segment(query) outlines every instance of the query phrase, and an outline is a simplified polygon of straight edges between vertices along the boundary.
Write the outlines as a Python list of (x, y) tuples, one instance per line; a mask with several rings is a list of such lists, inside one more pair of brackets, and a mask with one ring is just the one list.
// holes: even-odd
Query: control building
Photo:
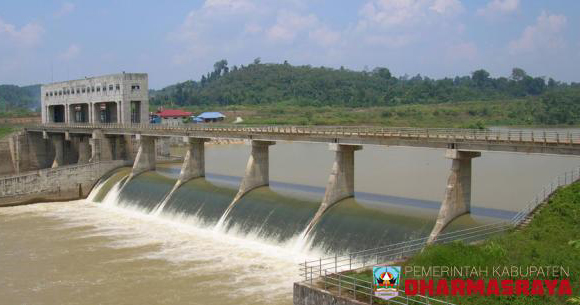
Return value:
[(48, 84), (41, 87), (42, 122), (47, 123), (149, 123), (148, 77), (147, 73), (127, 73), (123, 73)]

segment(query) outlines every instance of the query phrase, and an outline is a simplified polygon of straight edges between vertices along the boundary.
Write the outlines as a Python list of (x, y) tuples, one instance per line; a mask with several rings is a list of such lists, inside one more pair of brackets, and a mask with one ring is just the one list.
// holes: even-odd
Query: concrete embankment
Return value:
[(123, 160), (115, 160), (113, 161), (104, 161), (79, 165), (73, 165), (28, 172), (23, 174), (0, 177), (0, 207), (50, 201), (59, 201), (74, 200), (86, 197), (99, 179), (104, 175), (113, 170), (131, 164)]
[(316, 287), (303, 282), (294, 283), (293, 296), (293, 304), (296, 305), (359, 305), (368, 304), (352, 299), (337, 295), (325, 290)]

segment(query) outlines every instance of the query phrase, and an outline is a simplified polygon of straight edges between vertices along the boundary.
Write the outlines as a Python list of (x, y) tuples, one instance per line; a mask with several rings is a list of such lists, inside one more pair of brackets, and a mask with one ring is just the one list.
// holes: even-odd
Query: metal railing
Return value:
[[(346, 287), (350, 287), (349, 293), (356, 298), (356, 294), (364, 294), (369, 302), (373, 304), (373, 287), (371, 282), (360, 280), (346, 275), (343, 272), (384, 263), (399, 261), (419, 252), (427, 245), (429, 236), (379, 247), (350, 253), (343, 255), (338, 255), (307, 261), (299, 265), (300, 274), (304, 282), (314, 283), (314, 280), (320, 278), (318, 283), (323, 282), (326, 290), (330, 287), (337, 289), (339, 294)], [(508, 231), (519, 225), (556, 191), (560, 187), (568, 185), (580, 179), (580, 167), (555, 178), (550, 184), (546, 186), (532, 199), (528, 205), (515, 215), (512, 219), (440, 234), (433, 243), (444, 244), (458, 241), (470, 243), (483, 240), (489, 236)], [(411, 304), (452, 304), (437, 300), (404, 299), (408, 296), (401, 296), (401, 303), (390, 300), (395, 304), (406, 304), (411, 301), (416, 302)]]
[(360, 126), (298, 126), (276, 125), (271, 126), (255, 125), (209, 124), (191, 124), (174, 126), (159, 124), (136, 124), (114, 123), (93, 124), (87, 123), (73, 123), (69, 124), (59, 123), (29, 125), (29, 128), (45, 129), (50, 128), (108, 129), (113, 129), (131, 131), (140, 131), (147, 130), (151, 131), (196, 132), (209, 132), (234, 134), (238, 133), (259, 134), (285, 134), (319, 136), (343, 136), (406, 138), (429, 139), (442, 139), (456, 141), (501, 142), (517, 143), (572, 144), (580, 144), (580, 132), (574, 131), (539, 130), (521, 129), (506, 129), (490, 130), (447, 128), (424, 128), (390, 127)]
[(512, 218), (511, 222), (513, 226), (517, 226), (521, 224), (525, 219), (535, 211), (538, 206), (544, 202), (560, 187), (568, 185), (580, 179), (580, 166), (579, 168), (569, 171), (553, 179), (551, 183), (542, 188), (542, 189), (529, 203), (526, 207), (519, 212)]

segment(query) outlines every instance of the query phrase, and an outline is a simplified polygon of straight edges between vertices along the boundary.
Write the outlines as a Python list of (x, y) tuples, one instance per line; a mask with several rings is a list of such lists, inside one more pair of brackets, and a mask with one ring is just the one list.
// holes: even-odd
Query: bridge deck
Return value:
[(475, 151), (496, 151), (572, 155), (580, 155), (580, 132), (558, 131), (502, 130), (449, 129), (431, 128), (399, 128), (334, 126), (256, 126), (234, 125), (211, 125), (207, 124), (174, 126), (145, 124), (55, 124), (33, 125), (26, 127), (27, 131), (36, 132), (82, 134), (91, 134), (94, 129), (101, 129), (105, 135), (127, 135), (140, 134), (146, 136), (168, 137), (183, 136), (205, 138), (249, 139), (275, 141), (289, 141), (370, 145), (407, 146), (438, 148), (450, 148)]

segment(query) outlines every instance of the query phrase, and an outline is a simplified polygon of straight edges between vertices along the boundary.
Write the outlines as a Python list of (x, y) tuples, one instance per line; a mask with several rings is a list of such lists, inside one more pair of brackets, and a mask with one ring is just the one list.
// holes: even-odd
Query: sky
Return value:
[(185, 80), (199, 80), (202, 75), (212, 70), (216, 60), (227, 59), (230, 66), (250, 63), (259, 56), (263, 63), (281, 63), (287, 60), (290, 64), (320, 66), (358, 70), (388, 67), (395, 76), (419, 74), (435, 78), (469, 74), (478, 69), (485, 69), (495, 76), (509, 76), (513, 67), (520, 67), (531, 75), (549, 77), (568, 82), (580, 82), (580, 1), (490, 0), (265, 0), (132, 1), (124, 0), (76, 1), (20, 0), (0, 2), (0, 84), (30, 85), (122, 72), (148, 73), (150, 88), (158, 89)]

